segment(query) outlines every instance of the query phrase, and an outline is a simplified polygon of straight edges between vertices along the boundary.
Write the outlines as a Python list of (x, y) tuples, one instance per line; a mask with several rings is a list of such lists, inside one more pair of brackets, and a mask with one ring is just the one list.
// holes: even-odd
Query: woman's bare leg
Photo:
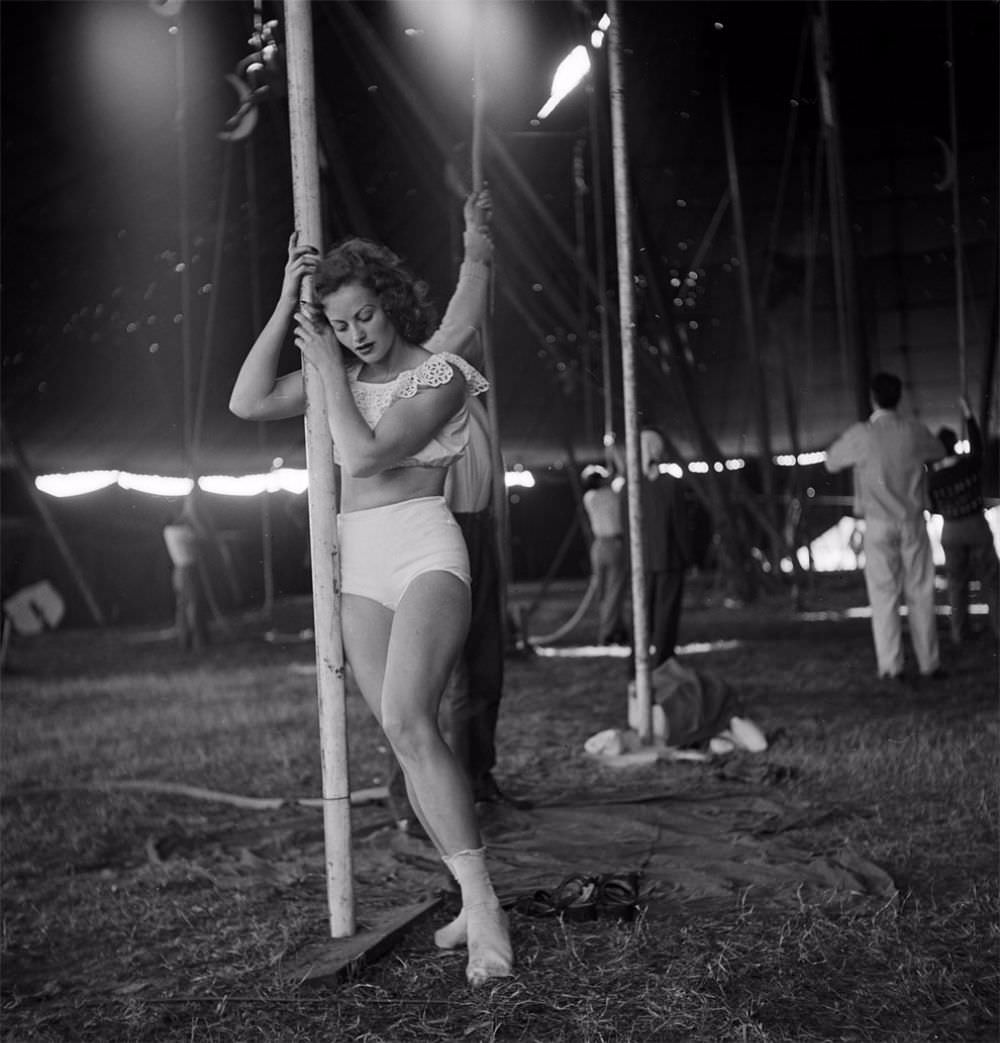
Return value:
[[(440, 701), (468, 629), (469, 589), (450, 573), (426, 573), (412, 582), (391, 619), (380, 691), (374, 710), (407, 778), (416, 811), (462, 888), (463, 912), (457, 920), (439, 932), (438, 942), (448, 948), (467, 941), (469, 952), (467, 976), (473, 985), (510, 973), (512, 958), (506, 920), (488, 877), (471, 789), (467, 779), (440, 732), (437, 719)], [(377, 668), (371, 661), (381, 649), (385, 633), (384, 621), (376, 634), (372, 632), (370, 611), (349, 622), (345, 608), (345, 643), (362, 690), (377, 691)], [(366, 660), (358, 676), (358, 659)]]
[(467, 633), (469, 613), (469, 594), (467, 586), (448, 573), (434, 572), (418, 576), (410, 585), (396, 609), (389, 637), (380, 700), (381, 722), (421, 810), (445, 854), (481, 846), (479, 828), (468, 780), (444, 739), (438, 724), (438, 711), (443, 694)]
[[(361, 596), (344, 594), (342, 598), (342, 626), (345, 654), (365, 702), (380, 725), (382, 724), (381, 697), (394, 612), (379, 603)], [(430, 826), (409, 781), (404, 775), (411, 807), (440, 855), (447, 853)]]

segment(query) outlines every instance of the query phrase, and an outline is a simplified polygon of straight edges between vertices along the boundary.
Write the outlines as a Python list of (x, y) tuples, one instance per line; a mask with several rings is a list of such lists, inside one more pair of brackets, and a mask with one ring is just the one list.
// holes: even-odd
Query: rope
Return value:
[[(252, 797), (178, 783), (149, 780), (109, 780), (49, 787), (29, 787), (8, 791), (7, 798), (23, 797), (75, 791), (97, 792), (110, 791), (134, 791), (178, 795), (194, 799), (217, 802), (252, 810), (273, 810), (292, 805), (311, 807), (321, 807), (332, 798)], [(371, 787), (350, 793), (349, 797), (351, 804), (361, 804), (386, 799), (386, 787)]]
[(569, 620), (556, 630), (548, 634), (536, 636), (525, 635), (526, 641), (530, 644), (551, 644), (561, 639), (574, 630), (588, 610), (596, 594), (598, 584), (596, 575), (592, 577), (578, 607)]

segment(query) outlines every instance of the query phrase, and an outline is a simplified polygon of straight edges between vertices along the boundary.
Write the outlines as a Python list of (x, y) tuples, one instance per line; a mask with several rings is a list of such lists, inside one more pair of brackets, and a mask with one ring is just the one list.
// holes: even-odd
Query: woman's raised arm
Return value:
[(305, 392), (301, 369), (278, 377), (277, 366), (288, 328), (299, 305), (299, 296), (302, 278), (315, 272), (320, 257), (314, 247), (297, 244), (297, 233), (293, 233), (289, 241), (289, 251), (280, 295), (273, 312), (251, 348), (239, 371), (230, 397), (229, 408), (235, 415), (247, 420), (272, 420), (301, 415), (305, 412)]

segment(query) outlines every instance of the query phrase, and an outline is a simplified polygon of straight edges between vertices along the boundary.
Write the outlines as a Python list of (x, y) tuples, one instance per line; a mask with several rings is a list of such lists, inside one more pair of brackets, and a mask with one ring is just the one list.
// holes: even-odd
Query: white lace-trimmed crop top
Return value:
[[(349, 366), (347, 374), (352, 393), (359, 410), (369, 427), (373, 430), (389, 406), (396, 400), (414, 397), (422, 387), (439, 387), (451, 382), (455, 368), (466, 378), (468, 394), (476, 396), (488, 390), (490, 385), (477, 370), (462, 358), (449, 352), (442, 352), (431, 356), (415, 369), (402, 371), (393, 381), (377, 384), (360, 381), (358, 378), (362, 365)], [(467, 406), (463, 405), (425, 446), (414, 455), (400, 461), (395, 467), (447, 467), (462, 454), (469, 440), (469, 418)], [(334, 461), (339, 464), (340, 457), (334, 444)]]

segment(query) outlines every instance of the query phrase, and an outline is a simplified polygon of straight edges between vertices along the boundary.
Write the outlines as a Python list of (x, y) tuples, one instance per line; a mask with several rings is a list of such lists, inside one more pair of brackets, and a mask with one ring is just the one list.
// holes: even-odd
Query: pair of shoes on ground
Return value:
[(565, 921), (582, 922), (605, 918), (632, 921), (639, 909), (639, 886), (641, 875), (635, 872), (591, 876), (576, 874), (565, 877), (553, 891), (539, 890), (530, 895), (523, 895), (512, 904), (515, 910), (526, 915), (540, 918), (557, 917)]

